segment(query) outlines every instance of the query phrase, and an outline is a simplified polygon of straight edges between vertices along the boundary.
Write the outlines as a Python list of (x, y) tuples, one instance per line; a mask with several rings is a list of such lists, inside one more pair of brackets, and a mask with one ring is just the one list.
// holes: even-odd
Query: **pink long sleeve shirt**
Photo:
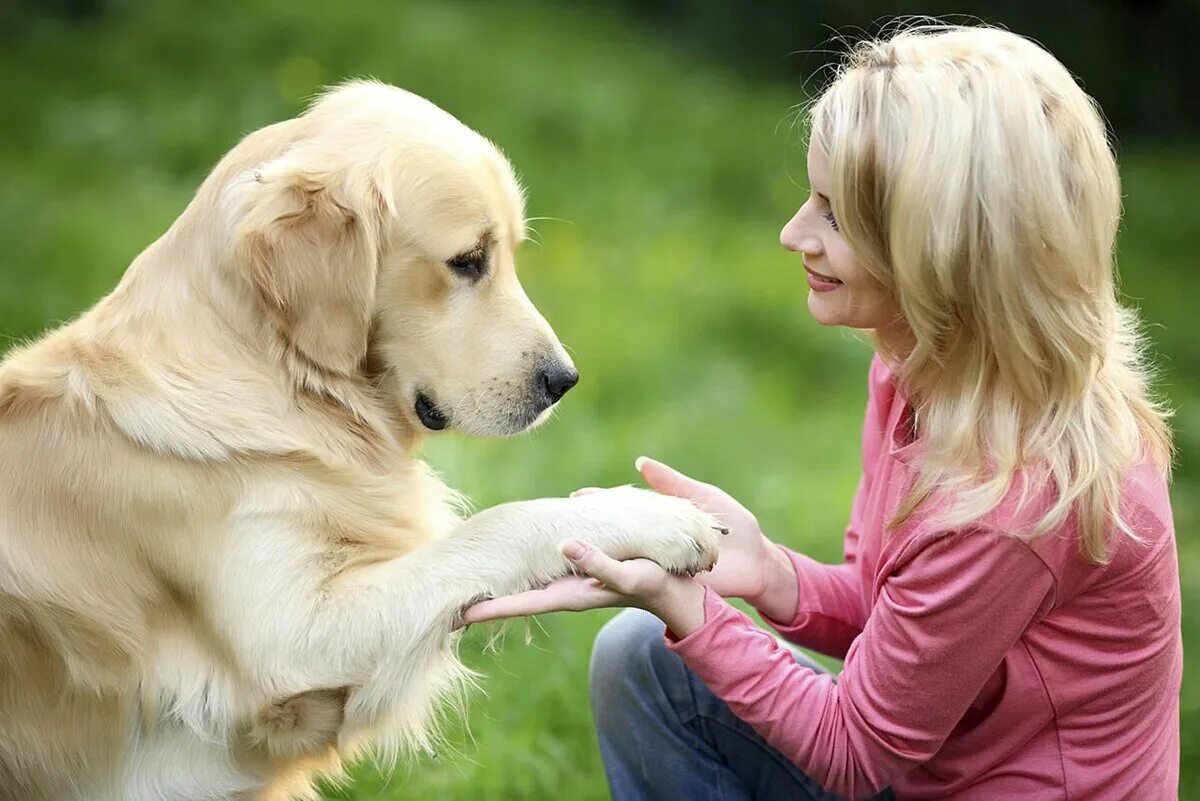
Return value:
[(830, 791), (854, 799), (891, 786), (899, 799), (1176, 799), (1179, 751), (1179, 694), (1182, 676), (1179, 579), (1172, 518), (1164, 475), (1147, 464), (1132, 470), (1124, 485), (1124, 516), (1144, 543), (1118, 536), (1108, 566), (1096, 566), (1082, 560), (1072, 522), (1030, 543), (1016, 537), (1046, 506), (1017, 509), (1015, 493), (988, 516), (964, 529), (948, 532), (921, 514), (885, 536), (885, 525), (910, 482), (922, 443), (911, 435), (911, 410), (879, 357), (872, 363), (863, 442), (863, 472), (845, 538), (845, 562), (832, 567), (788, 551), (798, 579), (798, 607), (790, 622), (770, 621), (787, 640), (846, 661), (837, 680), (798, 665), (776, 639), (709, 590), (705, 598), (706, 623), (681, 640), (667, 634), (668, 644), (707, 685), (781, 753)]

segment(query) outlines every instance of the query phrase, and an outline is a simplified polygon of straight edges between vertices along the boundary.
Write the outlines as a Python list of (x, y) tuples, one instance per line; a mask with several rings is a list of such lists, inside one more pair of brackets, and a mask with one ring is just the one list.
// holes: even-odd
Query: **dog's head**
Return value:
[(238, 171), (226, 188), (234, 270), (250, 285), (288, 357), (315, 376), (366, 377), (411, 421), (434, 431), (451, 427), (473, 434), (508, 435), (536, 425), (579, 377), (550, 326), (527, 298), (515, 272), (514, 251), (524, 237), (523, 198), (510, 164), (491, 143), (425, 99), (387, 85), (358, 81), (328, 93), (303, 116), (269, 139), (268, 158)]

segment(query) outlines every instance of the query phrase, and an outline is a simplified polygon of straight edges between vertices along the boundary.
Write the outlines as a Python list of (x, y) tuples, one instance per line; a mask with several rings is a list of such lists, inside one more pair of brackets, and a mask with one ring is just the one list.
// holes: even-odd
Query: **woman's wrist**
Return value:
[(798, 583), (794, 565), (783, 549), (770, 542), (765, 559), (767, 566), (763, 592), (758, 597), (745, 599), (761, 613), (773, 620), (783, 623), (789, 622), (794, 618), (798, 602)]
[(682, 639), (700, 628), (705, 622), (705, 587), (690, 577), (674, 576), (660, 599), (649, 610), (661, 619), (676, 637)]

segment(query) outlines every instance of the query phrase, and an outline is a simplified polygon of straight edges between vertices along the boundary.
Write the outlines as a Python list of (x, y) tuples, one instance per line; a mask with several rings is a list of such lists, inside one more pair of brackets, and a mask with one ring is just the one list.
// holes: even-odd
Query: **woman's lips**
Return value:
[(835, 278), (818, 273), (805, 266), (807, 280), (809, 285), (814, 291), (823, 292), (833, 291), (843, 285), (841, 281)]

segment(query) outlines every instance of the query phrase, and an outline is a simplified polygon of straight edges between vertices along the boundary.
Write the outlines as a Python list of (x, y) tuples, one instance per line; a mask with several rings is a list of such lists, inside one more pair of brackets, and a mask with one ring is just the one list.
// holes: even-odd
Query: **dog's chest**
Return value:
[(251, 775), (232, 761), (230, 750), (223, 744), (203, 740), (179, 724), (164, 724), (150, 735), (139, 733), (131, 744), (128, 761), (112, 795), (97, 797), (97, 801), (160, 801), (167, 798), (176, 801), (203, 801), (216, 798), (234, 798), (262, 787), (262, 779)]

